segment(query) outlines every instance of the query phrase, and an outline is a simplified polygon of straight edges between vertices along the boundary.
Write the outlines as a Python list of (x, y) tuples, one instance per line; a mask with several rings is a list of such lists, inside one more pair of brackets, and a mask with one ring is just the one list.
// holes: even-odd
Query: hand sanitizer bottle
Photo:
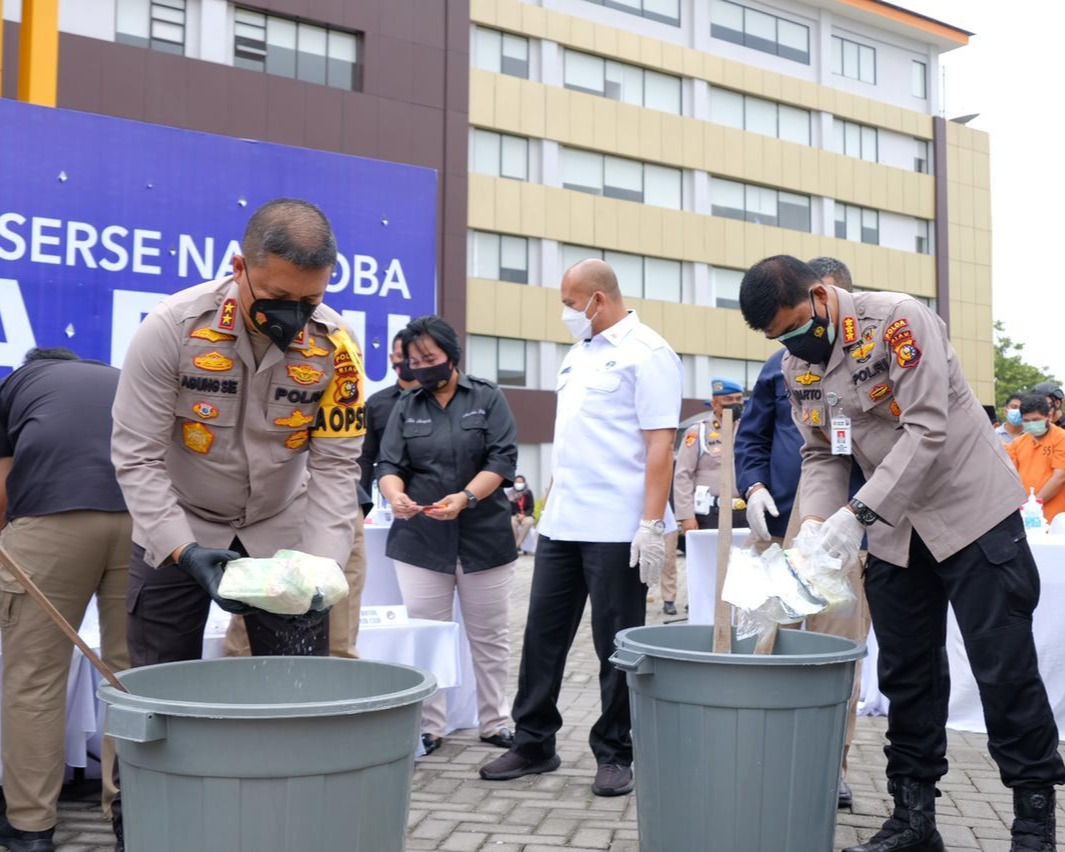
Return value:
[(1021, 508), (1021, 512), (1026, 532), (1029, 535), (1045, 533), (1046, 529), (1046, 524), (1043, 512), (1043, 502), (1034, 495), (1034, 486), (1030, 491), (1029, 497)]

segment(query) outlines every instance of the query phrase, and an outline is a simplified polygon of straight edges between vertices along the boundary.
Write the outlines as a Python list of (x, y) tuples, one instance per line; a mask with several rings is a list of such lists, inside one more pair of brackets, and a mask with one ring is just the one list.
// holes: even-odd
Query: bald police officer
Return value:
[[(783, 368), (804, 445), (800, 500), (805, 525), (813, 525), (826, 552), (854, 564), (865, 532), (870, 547), (864, 585), (878, 641), (880, 686), (890, 702), (886, 769), (895, 804), (894, 814), (870, 841), (845, 852), (912, 852), (944, 849), (934, 821), (935, 782), (947, 771), (945, 726), (950, 689), (945, 646), (946, 606), (952, 604), (981, 694), (992, 755), (1014, 799), (1013, 850), (1054, 850), (1054, 785), (1065, 782), (1055, 722), (1037, 666), (1030, 620), (1039, 596), (1039, 578), (1017, 509), (1025, 497), (1015, 472), (964, 376), (942, 320), (914, 297), (894, 292), (850, 293), (822, 282), (812, 267), (788, 255), (761, 260), (745, 274), (739, 301), (746, 323), (788, 348)], [(847, 505), (847, 488), (853, 456), (868, 480)]]
[(265, 204), (250, 218), (242, 243), (243, 254), (233, 257), (233, 275), (184, 290), (164, 300), (143, 322), (129, 347), (114, 406), (113, 460), (134, 524), (128, 600), (130, 653), (133, 666), (199, 658), (211, 599), (228, 611), (244, 613), (252, 654), (328, 654), (328, 621), (310, 616), (292, 619), (250, 609), (216, 593), (226, 562), (241, 555), (268, 557), (278, 548), (293, 548), (347, 564), (357, 521), (358, 456), (364, 430), (363, 395), (365, 381), (360, 350), (336, 313), (321, 303), (336, 260), (336, 241), (323, 211), (306, 201), (282, 199)]

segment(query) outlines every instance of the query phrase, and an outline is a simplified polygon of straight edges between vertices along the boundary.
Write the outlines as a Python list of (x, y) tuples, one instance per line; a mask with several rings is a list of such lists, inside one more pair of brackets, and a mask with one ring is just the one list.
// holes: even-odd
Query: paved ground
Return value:
[[(636, 797), (596, 798), (589, 790), (596, 766), (586, 744), (588, 730), (598, 713), (597, 665), (586, 618), (575, 643), (560, 700), (566, 724), (559, 736), (562, 769), (548, 775), (528, 777), (508, 784), (480, 781), (476, 768), (500, 752), (479, 742), (475, 731), (452, 735), (439, 751), (418, 761), (411, 800), (407, 849), (455, 852), (547, 852), (560, 849), (638, 852)], [(952, 732), (949, 737), (950, 772), (939, 785), (944, 795), (937, 801), (938, 823), (948, 849), (1008, 852), (1012, 802), (986, 752), (986, 737)], [(851, 760), (850, 780), (856, 796), (853, 811), (840, 812), (834, 850), (866, 840), (879, 826), (891, 808), (884, 777), (883, 742), (885, 719), (860, 718)], [(114, 848), (109, 828), (90, 801), (62, 802), (56, 838), (59, 852), (109, 852)], [(533, 559), (523, 557), (513, 591), (511, 695), (517, 671)], [(671, 620), (661, 615), (661, 601), (654, 597), (648, 604), (648, 623)], [(1065, 812), (1059, 803), (1059, 841), (1065, 841)], [(682, 569), (681, 613), (685, 596)], [(704, 852), (700, 850), (664, 850), (668, 852)], [(747, 850), (713, 850), (717, 852), (743, 852)]]

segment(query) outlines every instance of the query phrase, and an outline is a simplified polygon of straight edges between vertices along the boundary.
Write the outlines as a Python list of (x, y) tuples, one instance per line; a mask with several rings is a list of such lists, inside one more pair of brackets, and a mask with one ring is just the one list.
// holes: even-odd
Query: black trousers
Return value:
[[(127, 637), (132, 667), (168, 662), (201, 659), (203, 635), (212, 599), (199, 584), (169, 560), (157, 569), (144, 562), (144, 549), (134, 544), (130, 566), (127, 599)], [(328, 656), (328, 617), (310, 626), (265, 611), (244, 616), (252, 653), (256, 656), (286, 655), (303, 656)], [(237, 538), (230, 547), (243, 555), (248, 555)]]
[(563, 723), (557, 704), (568, 654), (583, 614), (586, 600), (590, 600), (593, 642), (599, 661), (599, 680), (602, 713), (591, 729), (589, 742), (599, 764), (632, 765), (630, 707), (625, 674), (607, 662), (614, 649), (614, 637), (620, 629), (644, 625), (647, 588), (639, 579), (639, 569), (629, 567), (630, 544), (557, 541), (541, 535), (537, 545), (517, 691), (512, 710), (515, 726), (515, 748), (526, 757), (538, 759), (552, 756), (556, 750), (556, 733)]
[(1058, 753), (1058, 732), (1039, 671), (1032, 631), (1032, 614), (1039, 597), (1039, 575), (1018, 513), (1012, 513), (992, 529), (944, 561), (936, 562), (916, 532), (912, 536), (908, 567), (893, 565), (870, 553), (865, 573), (865, 589), (879, 646), (878, 672), (881, 689), (890, 701), (886, 751), (888, 777), (907, 776), (935, 782), (947, 772), (945, 727), (951, 683), (945, 646), (947, 602), (953, 607), (980, 694), (988, 733), (990, 754), (998, 765), (1002, 781), (1007, 787), (1044, 787), (1065, 783), (1065, 767)]

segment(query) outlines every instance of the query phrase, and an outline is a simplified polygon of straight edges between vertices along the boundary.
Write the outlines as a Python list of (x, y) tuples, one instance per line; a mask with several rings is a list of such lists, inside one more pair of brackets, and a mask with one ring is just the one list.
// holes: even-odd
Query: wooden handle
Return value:
[(74, 643), (103, 677), (116, 689), (128, 693), (128, 689), (119, 681), (115, 675), (86, 643), (5, 549), (0, 545), (0, 563), (12, 573), (30, 596), (38, 603), (57, 625)]
[(733, 434), (732, 410), (726, 407), (723, 412), (722, 429), (721, 475), (718, 502), (719, 507), (718, 514), (719, 522), (713, 646), (713, 653), (732, 653), (732, 606), (721, 598), (727, 570), (732, 538), (732, 497), (734, 489)]

